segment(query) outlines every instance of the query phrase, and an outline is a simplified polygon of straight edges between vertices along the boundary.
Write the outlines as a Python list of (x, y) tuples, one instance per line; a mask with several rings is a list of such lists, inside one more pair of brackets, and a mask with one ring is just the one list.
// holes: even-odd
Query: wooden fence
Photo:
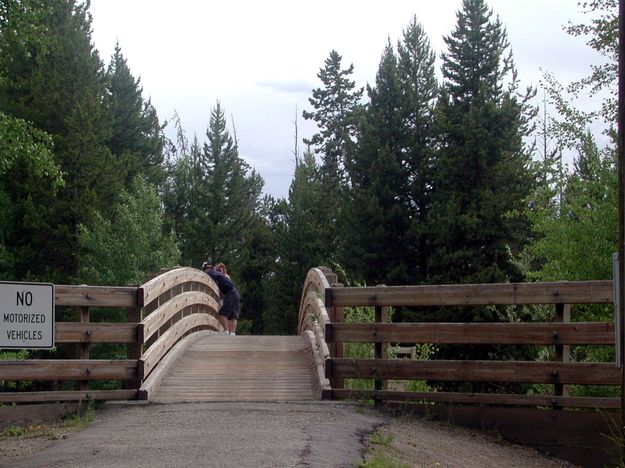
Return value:
[[(56, 344), (76, 346), (76, 359), (37, 359), (0, 361), (0, 380), (11, 381), (47, 382), (47, 386), (68, 387), (67, 382), (74, 382), (74, 389), (16, 392), (0, 392), (0, 403), (17, 403), (133, 399), (145, 397), (150, 384), (150, 375), (164, 355), (185, 335), (200, 329), (219, 330), (220, 326), (216, 317), (219, 306), (219, 292), (214, 282), (204, 273), (191, 268), (179, 268), (164, 273), (140, 287), (55, 286), (55, 306), (75, 309), (76, 322), (56, 322), (55, 327)], [(96, 343), (118, 343), (126, 345), (126, 358), (110, 360), (90, 359), (90, 346)], [(94, 308), (123, 308), (127, 319), (126, 323), (90, 322), (90, 310)], [(90, 381), (120, 381), (121, 389), (101, 390), (90, 388)]]
[[(308, 333), (313, 337), (318, 351), (318, 367), (324, 370), (325, 379), (320, 377), (325, 398), (370, 398), (378, 400), (421, 401), (438, 401), (462, 403), (570, 407), (620, 408), (620, 398), (595, 398), (566, 396), (564, 384), (620, 386), (620, 370), (612, 363), (591, 363), (569, 362), (570, 345), (615, 345), (614, 323), (565, 322), (572, 304), (606, 304), (614, 302), (612, 281), (497, 284), (376, 287), (343, 287), (327, 280), (328, 270), (312, 269), (307, 279), (300, 317), (300, 333)], [(537, 323), (388, 323), (385, 309), (390, 306), (431, 306), (438, 307), (480, 305), (528, 305), (533, 304), (555, 304), (557, 322)], [(425, 360), (389, 358), (386, 350), (389, 343), (403, 344), (518, 345), (554, 346), (557, 361)], [(484, 382), (554, 384), (554, 395), (522, 395), (487, 393), (431, 392), (407, 392), (386, 390), (385, 381), (392, 380), (422, 380), (444, 382)], [(375, 343), (375, 359), (344, 358), (341, 353), (331, 353), (331, 347), (340, 348), (346, 343)], [(373, 306), (376, 311), (376, 323), (342, 323), (343, 307)], [(377, 381), (375, 390), (351, 390), (343, 388), (344, 379), (369, 379)]]
[[(621, 370), (612, 362), (570, 362), (570, 347), (576, 345), (615, 345), (614, 323), (570, 322), (571, 304), (613, 304), (613, 283), (609, 281), (377, 287), (343, 287), (328, 268), (315, 268), (309, 272), (304, 286), (299, 317), (299, 333), (308, 335), (314, 345), (319, 381), (324, 399), (369, 399), (385, 405), (398, 406), (482, 429), (493, 428), (506, 438), (521, 443), (526, 443), (586, 466), (594, 466), (612, 462), (619, 456), (612, 438), (620, 433), (620, 398), (569, 396), (568, 385), (621, 385)], [(527, 323), (388, 323), (387, 307), (457, 307), (477, 305), (505, 306), (522, 305), (549, 305), (555, 308), (554, 322)], [(422, 344), (445, 345), (504, 345), (553, 347), (554, 361), (450, 360), (417, 360), (409, 349)], [(454, 391), (405, 391), (401, 388), (389, 390), (388, 381), (397, 384), (413, 381), (456, 383), (473, 382), (494, 384), (506, 391), (486, 393)], [(375, 323), (344, 323), (344, 307), (370, 306), (374, 308)], [(359, 359), (344, 357), (344, 343), (373, 343), (373, 359)], [(542, 388), (552, 388), (552, 394), (532, 394), (510, 393), (511, 384), (546, 384)], [(366, 379), (373, 382), (372, 389), (346, 389), (346, 379)], [(399, 343), (408, 359), (389, 355), (388, 346)]]

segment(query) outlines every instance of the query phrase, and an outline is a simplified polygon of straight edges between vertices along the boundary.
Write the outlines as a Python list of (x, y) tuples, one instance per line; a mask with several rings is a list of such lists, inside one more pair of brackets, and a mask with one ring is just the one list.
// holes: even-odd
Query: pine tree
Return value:
[(345, 163), (355, 136), (357, 112), (359, 108), (363, 90), (355, 88), (355, 82), (349, 78), (353, 73), (354, 68), (352, 64), (346, 69), (341, 68), (342, 57), (333, 49), (317, 75), (325, 87), (313, 89), (313, 97), (308, 100), (314, 108), (313, 112), (304, 111), (303, 115), (305, 119), (313, 120), (317, 125), (320, 132), (314, 134), (306, 143), (313, 146), (315, 154), (320, 154), (322, 159), (321, 172), (323, 179), (327, 179), (335, 187), (343, 187), (345, 180)]
[(362, 88), (358, 89), (351, 77), (354, 69), (353, 64), (342, 70), (342, 57), (333, 49), (317, 75), (323, 84), (323, 88), (315, 88), (309, 101), (315, 110), (303, 112), (303, 118), (316, 122), (318, 131), (309, 139), (303, 141), (314, 148), (314, 153), (320, 155), (321, 161), (319, 176), (326, 194), (325, 201), (313, 209), (321, 212), (314, 216), (323, 220), (321, 225), (313, 228), (321, 236), (321, 240), (325, 245), (325, 249), (328, 260), (334, 260), (341, 248), (343, 199), (350, 185), (346, 172), (346, 165), (353, 152), (357, 127), (357, 120), (361, 106), (360, 102), (363, 92)]
[(140, 79), (135, 80), (122, 53), (120, 46), (117, 43), (107, 71), (107, 95), (106, 106), (110, 116), (112, 128), (108, 146), (112, 153), (127, 164), (127, 184), (138, 174), (144, 174), (153, 184), (160, 185), (164, 180), (163, 155), (164, 140), (156, 111), (149, 100), (144, 100)]
[(491, 20), (492, 13), (483, 0), (464, 0), (462, 8), (457, 14), (457, 25), (451, 36), (444, 38), (449, 50), (443, 56), (443, 75), (445, 80), (436, 116), (440, 141), (435, 163), (435, 175), (433, 185), (433, 204), (429, 219), (432, 256), (429, 261), (430, 281), (434, 283), (477, 283), (521, 280), (520, 272), (513, 262), (511, 253), (518, 252), (526, 239), (527, 227), (521, 217), (511, 215), (523, 207), (524, 200), (531, 190), (531, 179), (528, 168), (529, 158), (524, 149), (522, 138), (526, 131), (525, 101), (518, 101), (516, 75), (510, 55), (506, 55), (508, 44), (505, 31), (499, 20)]
[(302, 157), (297, 159), (294, 175), (289, 190), (288, 203), (280, 203), (275, 212), (277, 220), (273, 224), (278, 257), (275, 263), (275, 273), (268, 287), (268, 302), (266, 311), (263, 315), (264, 332), (274, 334), (291, 334), (296, 331), (301, 291), (308, 270), (325, 262), (327, 253), (327, 247), (318, 229), (326, 220), (319, 218), (324, 215), (316, 208), (325, 201), (325, 193), (321, 181), (320, 170), (311, 151), (307, 150)]
[(426, 279), (427, 272), (427, 217), (431, 202), (430, 198), (432, 181), (431, 161), (435, 140), (433, 121), (433, 109), (438, 92), (438, 85), (434, 69), (435, 54), (422, 27), (414, 16), (397, 45), (398, 65), (398, 76), (403, 97), (401, 111), (405, 134), (404, 163), (408, 171), (409, 180), (411, 221), (405, 255), (411, 261), (410, 284), (418, 284)]
[(262, 179), (238, 154), (238, 143), (230, 134), (226, 127), (225, 114), (219, 103), (213, 108), (207, 135), (208, 140), (204, 145), (201, 163), (207, 178), (208, 197), (206, 201), (210, 207), (206, 227), (208, 234), (208, 254), (215, 258), (220, 258), (233, 264), (234, 268), (238, 266), (237, 253), (244, 242), (247, 228), (251, 225), (258, 212), (263, 183)]
[(266, 203), (261, 198), (263, 180), (239, 155), (237, 142), (228, 131), (224, 111), (218, 102), (211, 112), (207, 133), (207, 141), (201, 145), (196, 137), (191, 145), (187, 144), (183, 132), (179, 131), (178, 144), (182, 152), (174, 164), (166, 184), (164, 197), (165, 209), (179, 240), (182, 254), (182, 264), (198, 267), (208, 256), (215, 262), (224, 262), (242, 295), (242, 319), (253, 320), (252, 331), (260, 331), (264, 298), (258, 293), (258, 287), (265, 273), (271, 249), (267, 227), (263, 218)]
[(410, 173), (405, 160), (406, 138), (403, 115), (397, 110), (402, 108), (403, 94), (398, 72), (397, 58), (389, 42), (384, 51), (376, 77), (376, 86), (367, 88), (370, 102), (365, 111), (359, 130), (358, 147), (348, 168), (352, 186), (346, 210), (346, 218), (349, 224), (345, 232), (346, 238), (343, 262), (347, 268), (368, 283), (405, 284), (409, 281), (410, 262), (406, 255), (408, 241), (407, 236), (410, 224)]
[[(0, 30), (0, 76), (4, 77), (0, 85), (0, 111), (30, 122), (53, 137), (55, 161), (64, 174), (65, 185), (56, 195), (49, 186), (35, 183), (24, 168), (16, 168), (5, 176), (7, 190), (11, 195), (20, 224), (7, 242), (17, 253), (16, 275), (20, 278), (45, 278), (50, 281), (65, 282), (75, 280), (79, 265), (78, 225), (88, 223), (95, 211), (109, 212), (115, 204), (125, 176), (123, 169), (105, 145), (110, 129), (102, 104), (106, 92), (103, 66), (91, 42), (88, 4), (78, 4), (70, 0), (33, 1), (27, 3), (7, 0)], [(23, 35), (18, 27), (25, 10), (32, 21)]]

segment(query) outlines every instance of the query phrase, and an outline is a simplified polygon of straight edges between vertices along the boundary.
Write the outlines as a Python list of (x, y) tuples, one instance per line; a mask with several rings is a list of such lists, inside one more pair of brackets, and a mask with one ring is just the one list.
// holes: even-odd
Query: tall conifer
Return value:
[(521, 209), (532, 186), (528, 168), (529, 156), (524, 150), (522, 138), (526, 130), (523, 100), (517, 99), (517, 82), (505, 30), (498, 19), (492, 20), (492, 14), (483, 0), (464, 0), (462, 8), (457, 14), (457, 26), (450, 36), (445, 38), (449, 51), (443, 54), (443, 90), (437, 111), (437, 119), (440, 141), (435, 163), (435, 176), (433, 184), (433, 206), (430, 215), (431, 258), (429, 264), (431, 282), (438, 283), (471, 283), (500, 282), (520, 280), (520, 273), (512, 260), (511, 252), (515, 252), (526, 238), (523, 221), (511, 214)]
[(398, 76), (403, 97), (400, 110), (404, 132), (404, 163), (408, 171), (411, 220), (405, 254), (411, 264), (409, 281), (413, 284), (418, 284), (425, 280), (427, 273), (428, 240), (427, 235), (427, 217), (431, 202), (432, 154), (435, 142), (433, 119), (433, 110), (438, 92), (438, 85), (435, 73), (435, 54), (431, 47), (429, 40), (421, 24), (415, 16), (403, 32), (402, 40), (397, 43), (398, 69)]
[(370, 101), (360, 125), (358, 148), (348, 166), (352, 186), (346, 210), (346, 218), (349, 223), (345, 232), (346, 237), (344, 262), (347, 267), (369, 283), (406, 284), (409, 278), (409, 260), (404, 256), (410, 223), (409, 172), (404, 160), (406, 144), (403, 116), (398, 111), (402, 106), (403, 98), (396, 56), (389, 42), (384, 51), (376, 77), (375, 87), (367, 86)]
[(319, 212), (312, 217), (322, 219), (322, 224), (314, 227), (324, 245), (327, 260), (335, 260), (341, 248), (343, 199), (351, 184), (347, 177), (346, 166), (353, 152), (359, 111), (361, 107), (362, 88), (356, 88), (355, 82), (351, 79), (354, 69), (353, 65), (342, 69), (342, 56), (333, 49), (317, 75), (324, 85), (312, 91), (312, 97), (308, 99), (314, 110), (303, 112), (303, 117), (316, 123), (318, 131), (309, 139), (304, 140), (321, 159), (318, 176), (324, 188), (325, 196), (324, 202), (311, 208)]
[[(105, 92), (105, 79), (103, 66), (91, 42), (89, 3), (79, 4), (72, 0), (58, 0), (23, 2), (9, 0), (5, 3), (7, 16), (3, 17), (0, 29), (0, 76), (4, 77), (0, 85), (0, 111), (31, 122), (54, 138), (54, 159), (64, 173), (65, 185), (56, 195), (49, 187), (34, 183), (23, 169), (7, 174), (8, 191), (12, 194), (16, 212), (21, 222), (9, 242), (18, 253), (20, 264), (16, 266), (16, 276), (21, 277), (46, 278), (57, 283), (76, 280), (79, 262), (78, 225), (89, 223), (95, 211), (109, 212), (116, 202), (125, 173), (105, 145), (110, 129), (102, 104)], [(26, 10), (34, 22), (23, 35), (14, 28), (13, 18)]]
[(139, 173), (146, 176), (150, 182), (159, 186), (164, 180), (163, 155), (164, 140), (156, 111), (148, 98), (147, 102), (143, 97), (139, 79), (134, 78), (121, 51), (119, 44), (117, 44), (107, 71), (107, 97), (106, 104), (111, 122), (111, 132), (108, 146), (112, 154), (123, 160), (127, 167), (127, 184)]

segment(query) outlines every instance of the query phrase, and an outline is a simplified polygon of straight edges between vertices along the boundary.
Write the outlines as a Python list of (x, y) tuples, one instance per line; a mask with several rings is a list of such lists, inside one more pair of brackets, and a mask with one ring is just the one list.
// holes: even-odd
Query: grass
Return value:
[(64, 426), (70, 428), (84, 428), (88, 426), (94, 420), (95, 416), (95, 410), (93, 402), (89, 402), (88, 404), (84, 405), (76, 412), (68, 416), (64, 421)]
[(42, 437), (48, 439), (59, 439), (63, 437), (62, 428), (58, 423), (51, 423), (47, 424), (43, 423), (44, 424), (34, 424), (23, 426), (11, 426), (0, 432), (0, 441), (9, 438), (33, 438)]
[(393, 456), (386, 452), (384, 452), (375, 455), (371, 460), (361, 463), (360, 467), (363, 468), (410, 468), (410, 464), (406, 463), (396, 460)]
[(11, 426), (0, 432), (0, 437), (4, 438), (5, 437), (14, 437), (26, 435), (29, 431), (30, 426)]
[(371, 437), (368, 442), (367, 449), (369, 453), (368, 459), (361, 462), (359, 466), (361, 468), (409, 468), (411, 465), (399, 459), (392, 455), (394, 438), (393, 434), (386, 434), (381, 430), (377, 430)]
[(56, 439), (62, 437), (58, 432), (64, 429), (81, 429), (86, 427), (95, 419), (95, 408), (93, 402), (84, 405), (80, 410), (66, 417), (61, 424), (59, 421), (45, 424), (33, 424), (21, 426), (11, 426), (0, 432), (0, 439), (5, 439), (11, 437), (34, 437), (41, 436)]

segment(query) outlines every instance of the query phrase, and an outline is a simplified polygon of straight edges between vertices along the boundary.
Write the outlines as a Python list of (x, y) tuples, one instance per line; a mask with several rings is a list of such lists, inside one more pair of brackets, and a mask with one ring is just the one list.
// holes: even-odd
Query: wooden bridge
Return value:
[[(173, 269), (139, 287), (55, 286), (55, 306), (75, 309), (76, 322), (56, 322), (56, 343), (75, 347), (76, 359), (35, 359), (0, 362), (0, 381), (53, 382), (43, 391), (14, 391), (0, 393), (0, 402), (13, 404), (0, 407), (0, 429), (27, 419), (43, 418), (47, 411), (68, 411), (74, 402), (89, 400), (116, 400), (141, 399), (158, 402), (201, 401), (271, 401), (362, 398), (389, 405), (410, 405), (411, 410), (498, 432), (509, 439), (548, 449), (550, 453), (579, 462), (604, 450), (608, 457), (614, 457), (614, 442), (609, 440), (610, 426), (620, 427), (620, 398), (595, 398), (570, 395), (569, 386), (621, 386), (621, 370), (612, 362), (570, 362), (571, 345), (614, 346), (615, 324), (580, 322), (571, 317), (571, 304), (611, 304), (614, 298), (612, 281), (378, 287), (358, 288), (343, 287), (328, 268), (311, 269), (302, 290), (297, 336), (222, 336), (217, 318), (219, 292), (213, 281), (201, 271), (190, 268)], [(389, 323), (387, 316), (388, 306), (449, 307), (471, 305), (505, 306), (544, 305), (554, 308), (555, 321), (524, 323)], [(425, 343), (434, 344), (541, 346), (553, 350), (553, 360), (532, 361), (462, 360), (420, 360), (393, 353), (391, 345), (413, 346)], [(414, 381), (499, 383), (503, 391), (488, 393), (409, 391)], [(126, 359), (104, 360), (90, 359), (90, 346), (99, 343), (120, 343), (126, 347)], [(126, 323), (90, 322), (91, 308), (124, 308), (127, 319)], [(344, 308), (362, 306), (375, 307), (375, 323), (345, 323)], [(546, 391), (531, 395), (510, 393), (510, 383), (541, 384)], [(370, 355), (357, 358), (345, 356), (346, 343), (369, 343)], [(95, 389), (95, 381), (118, 382), (115, 389)], [(352, 388), (354, 380), (372, 382), (367, 390)]]
[[(303, 336), (217, 336), (212, 332), (200, 332), (191, 336), (172, 352), (166, 366), (162, 366), (163, 378), (159, 378), (155, 390), (148, 395), (151, 401), (160, 402), (223, 401), (281, 401), (312, 400), (320, 398), (310, 371), (310, 360), (308, 356), (310, 345)], [(144, 390), (150, 385), (144, 385)]]

